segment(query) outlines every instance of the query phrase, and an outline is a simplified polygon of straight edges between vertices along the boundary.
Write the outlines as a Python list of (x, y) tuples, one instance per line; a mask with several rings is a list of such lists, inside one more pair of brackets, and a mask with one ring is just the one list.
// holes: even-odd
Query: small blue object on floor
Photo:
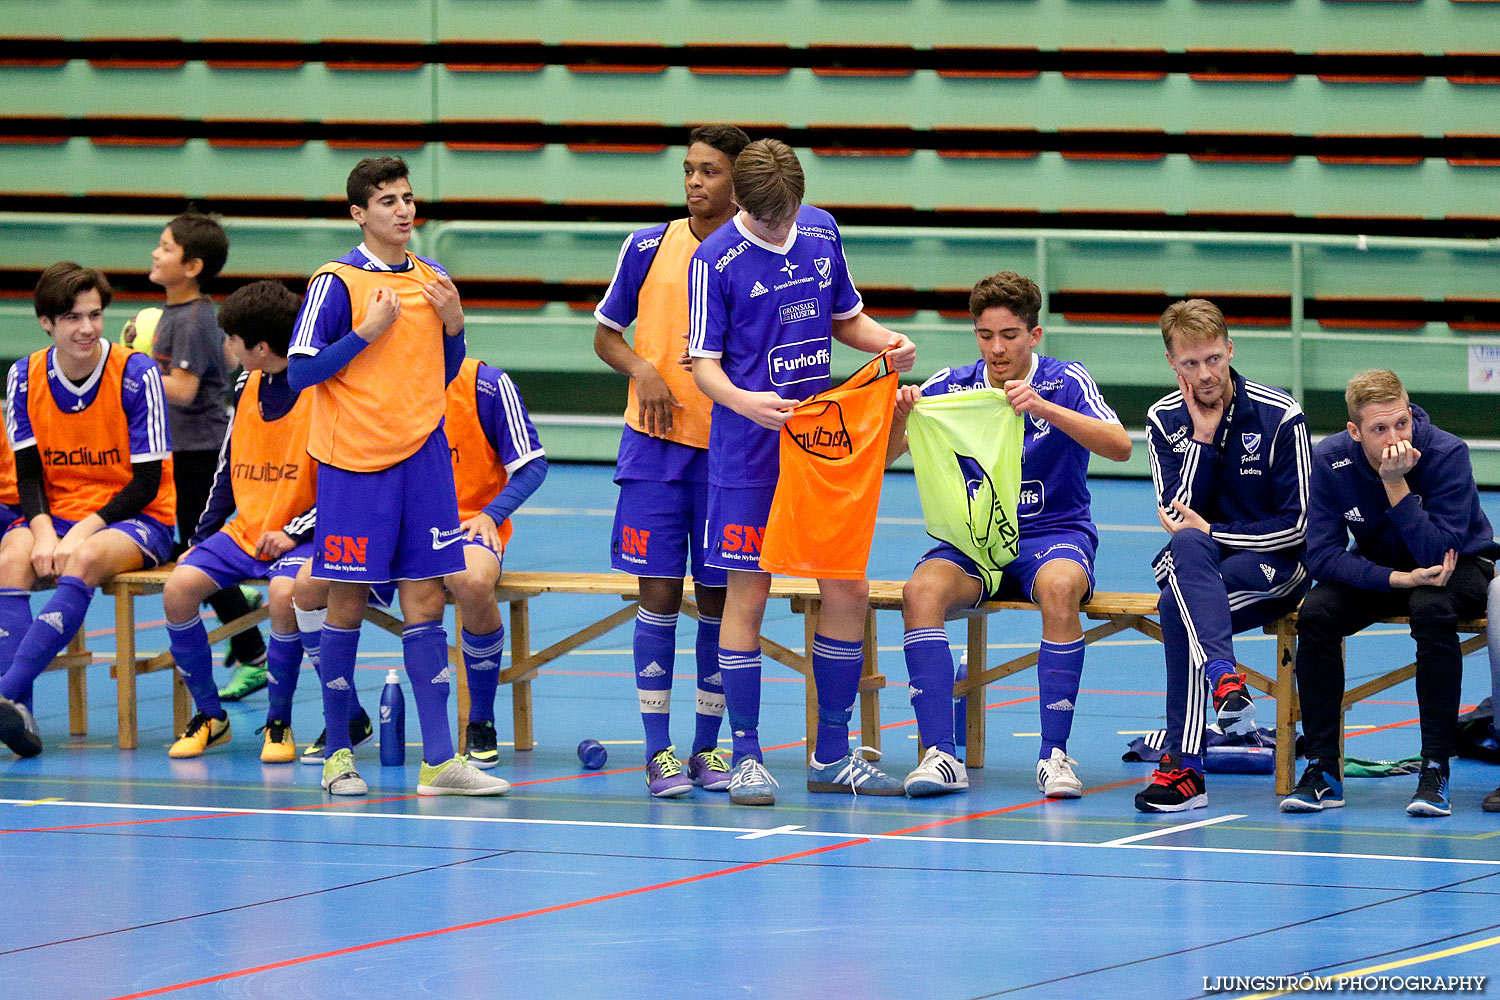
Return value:
[(577, 754), (584, 768), (588, 770), (597, 770), (603, 767), (607, 761), (608, 757), (606, 748), (598, 741), (593, 739), (585, 739), (578, 745)]

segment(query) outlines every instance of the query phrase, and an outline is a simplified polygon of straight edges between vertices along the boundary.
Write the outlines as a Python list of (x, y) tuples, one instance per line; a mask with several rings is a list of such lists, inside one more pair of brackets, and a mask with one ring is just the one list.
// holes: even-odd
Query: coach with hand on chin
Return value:
[(1306, 560), (1317, 584), (1300, 607), (1297, 670), (1309, 765), (1294, 792), (1280, 803), (1283, 812), (1308, 812), (1343, 805), (1339, 734), (1344, 678), (1342, 639), (1383, 618), (1409, 614), (1417, 652), (1416, 684), (1420, 718), (1422, 762), (1417, 790), (1406, 811), (1413, 816), (1449, 816), (1449, 758), (1454, 754), (1462, 663), (1456, 622), (1483, 614), (1486, 592), (1500, 548), (1480, 504), (1466, 444), (1461, 439), (1434, 426), (1421, 408), (1412, 406), (1398, 376), (1387, 370), (1369, 370), (1351, 377), (1345, 393), (1349, 419), (1346, 431), (1325, 439), (1314, 449)]

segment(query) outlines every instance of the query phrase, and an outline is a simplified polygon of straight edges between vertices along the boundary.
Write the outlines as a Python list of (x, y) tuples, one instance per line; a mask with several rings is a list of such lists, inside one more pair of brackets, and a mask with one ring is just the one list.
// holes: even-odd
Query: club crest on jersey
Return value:
[(1262, 438), (1260, 433), (1247, 433), (1241, 433), (1241, 439), (1243, 450), (1247, 453), (1244, 460), (1250, 460), (1258, 457), (1258, 450), (1260, 446)]
[(847, 458), (852, 452), (852, 441), (843, 417), (842, 407), (835, 401), (830, 400), (822, 403), (822, 409), (817, 413), (797, 413), (796, 418), (796, 430), (790, 421), (785, 425), (787, 432), (804, 451), (825, 459), (836, 460)]
[(828, 288), (831, 284), (831, 258), (827, 257), (815, 258), (814, 264), (820, 279), (819, 286), (820, 290)]
[(1050, 423), (1034, 414), (1028, 414), (1027, 418), (1034, 431), (1034, 439), (1039, 439), (1047, 435), (1052, 430)]

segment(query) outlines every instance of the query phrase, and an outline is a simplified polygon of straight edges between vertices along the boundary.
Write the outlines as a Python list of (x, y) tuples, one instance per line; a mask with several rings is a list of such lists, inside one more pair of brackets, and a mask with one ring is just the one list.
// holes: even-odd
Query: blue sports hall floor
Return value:
[[(319, 768), (258, 762), (264, 694), (230, 706), (235, 740), (197, 760), (172, 762), (168, 676), (141, 679), (141, 749), (119, 752), (106, 658), (113, 645), (109, 604), (97, 600), (89, 621), (101, 662), (92, 669), (90, 735), (68, 739), (63, 675), (44, 675), (35, 700), (47, 750), (37, 759), (0, 761), (0, 850), (5, 918), (0, 920), (0, 996), (22, 1000), (190, 997), (824, 998), (1143, 997), (1165, 1000), (1203, 996), (1233, 977), (1356, 974), (1364, 986), (1500, 971), (1500, 817), (1479, 810), (1500, 768), (1455, 760), (1452, 818), (1420, 821), (1404, 814), (1415, 778), (1348, 779), (1346, 809), (1307, 816), (1280, 815), (1270, 776), (1210, 776), (1209, 808), (1171, 816), (1138, 815), (1130, 801), (1151, 767), (1120, 761), (1127, 741), (1163, 720), (1161, 648), (1139, 637), (1090, 647), (1070, 750), (1089, 792), (1079, 801), (1043, 802), (1033, 784), (1038, 723), (1033, 672), (989, 689), (989, 761), (966, 794), (927, 800), (810, 795), (804, 791), (801, 678), (768, 660), (761, 732), (781, 791), (775, 808), (732, 807), (721, 793), (657, 802), (646, 796), (627, 625), (544, 669), (535, 685), (537, 749), (523, 754), (502, 747), (500, 773), (516, 784), (505, 799), (417, 799), (414, 750), (406, 770), (380, 768), (373, 744), (360, 752), (369, 798), (333, 801), (319, 790)], [(605, 466), (557, 466), (516, 522), (510, 569), (605, 570), (614, 491)], [(1093, 481), (1101, 590), (1150, 590), (1149, 559), (1161, 542), (1147, 482)], [(1391, 759), (1417, 751), (1415, 695), (1410, 683), (1357, 706), (1347, 717), (1350, 755)], [(869, 570), (872, 578), (903, 578), (927, 544), (910, 475), (889, 478)], [(897, 616), (885, 615), (880, 634), (886, 767), (900, 776), (916, 762)], [(610, 597), (542, 597), (532, 604), (536, 648), (620, 606)], [(1410, 637), (1386, 627), (1348, 641), (1351, 683), (1410, 659)], [(367, 629), (358, 677), (363, 703), (373, 707), (385, 668), (399, 663), (397, 641)], [(692, 622), (679, 627), (674, 731), (681, 746), (692, 732)], [(1015, 612), (990, 619), (993, 656), (1033, 646), (1038, 618)], [(304, 742), (321, 728), (317, 686), (304, 673), (293, 725)], [(1489, 693), (1487, 662), (1481, 653), (1466, 660), (1465, 707)], [(586, 736), (610, 747), (604, 771), (581, 772), (573, 747)], [(164, 648), (159, 601), (142, 607), (141, 649)], [(800, 621), (773, 603), (767, 632), (800, 648)], [(1258, 633), (1240, 640), (1240, 659), (1269, 671), (1273, 644)], [(502, 741), (510, 738), (507, 690), (497, 708)], [(1487, 512), (1500, 519), (1500, 494), (1485, 495)], [(1251, 985), (1221, 995), (1275, 995)]]

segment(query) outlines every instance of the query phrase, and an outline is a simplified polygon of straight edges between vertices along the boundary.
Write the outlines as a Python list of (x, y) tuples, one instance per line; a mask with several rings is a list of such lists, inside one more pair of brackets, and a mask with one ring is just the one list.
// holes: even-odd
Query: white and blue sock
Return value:
[(646, 754), (648, 759), (671, 745), (670, 730), (670, 701), (674, 672), (677, 614), (656, 614), (640, 606), (637, 610), (633, 644), (634, 667), (639, 707), (646, 739)]
[(697, 676), (695, 730), (692, 753), (717, 748), (718, 740), (726, 705), (721, 673), (718, 660), (720, 630), (722, 619), (700, 614), (696, 645)]
[(817, 690), (818, 719), (814, 759), (821, 764), (834, 763), (849, 755), (849, 727), (863, 663), (863, 642), (858, 640), (850, 641), (833, 639), (816, 633), (813, 640), (812, 667)]
[(499, 630), (486, 634), (476, 634), (465, 629), (460, 632), (470, 699), (469, 722), (495, 722), (495, 702), (497, 696), (505, 633), (503, 626)]
[[(32, 620), (29, 591), (15, 588), (0, 588), (0, 678), (12, 667), (17, 649)], [(30, 685), (16, 700), (31, 710), (33, 706), (33, 697)]]
[(1058, 643), (1043, 639), (1040, 644), (1038, 668), (1039, 696), (1041, 724), (1041, 743), (1039, 759), (1049, 759), (1054, 748), (1066, 751), (1080, 685), (1084, 651), (1084, 639), (1079, 639)]
[(30, 623), (18, 645), (11, 666), (0, 679), (0, 695), (12, 701), (23, 701), (30, 698), (33, 681), (66, 646), (82, 625), (94, 591), (77, 576), (63, 576), (58, 579), (56, 591), (35, 620)]
[(733, 650), (721, 645), (719, 651), (719, 666), (733, 742), (733, 764), (737, 765), (746, 755), (761, 761), (762, 755), (758, 734), (758, 725), (760, 706), (762, 663), (759, 649), (744, 651)]
[[(435, 766), (444, 763), (455, 755), (447, 714), (450, 690), (447, 637), (441, 622), (426, 622), (405, 627), (402, 632), (403, 657), (418, 713), (422, 738), (424, 763)], [(325, 633), (325, 656), (327, 637)]]
[(928, 746), (935, 747), (950, 755), (956, 755), (952, 693), (955, 680), (955, 669), (947, 635), (942, 628), (919, 628), (907, 630), (904, 635), (903, 646), (909, 678), (909, 694), (922, 742)]
[(290, 724), (292, 707), (303, 657), (302, 639), (298, 633), (279, 633), (272, 629), (267, 651), (268, 685), (268, 699), (267, 722), (280, 721)]
[(212, 672), (212, 655), (206, 631), (201, 619), (195, 615), (184, 623), (167, 623), (170, 652), (199, 712), (212, 718), (221, 720), (227, 718), (220, 701)]
[(329, 760), (339, 749), (352, 749), (349, 737), (349, 726), (354, 697), (354, 685), (353, 680), (359, 636), (359, 628), (346, 629), (330, 625), (325, 621), (321, 629), (318, 645), (319, 653), (316, 661), (320, 678), (325, 720), (326, 756)]

